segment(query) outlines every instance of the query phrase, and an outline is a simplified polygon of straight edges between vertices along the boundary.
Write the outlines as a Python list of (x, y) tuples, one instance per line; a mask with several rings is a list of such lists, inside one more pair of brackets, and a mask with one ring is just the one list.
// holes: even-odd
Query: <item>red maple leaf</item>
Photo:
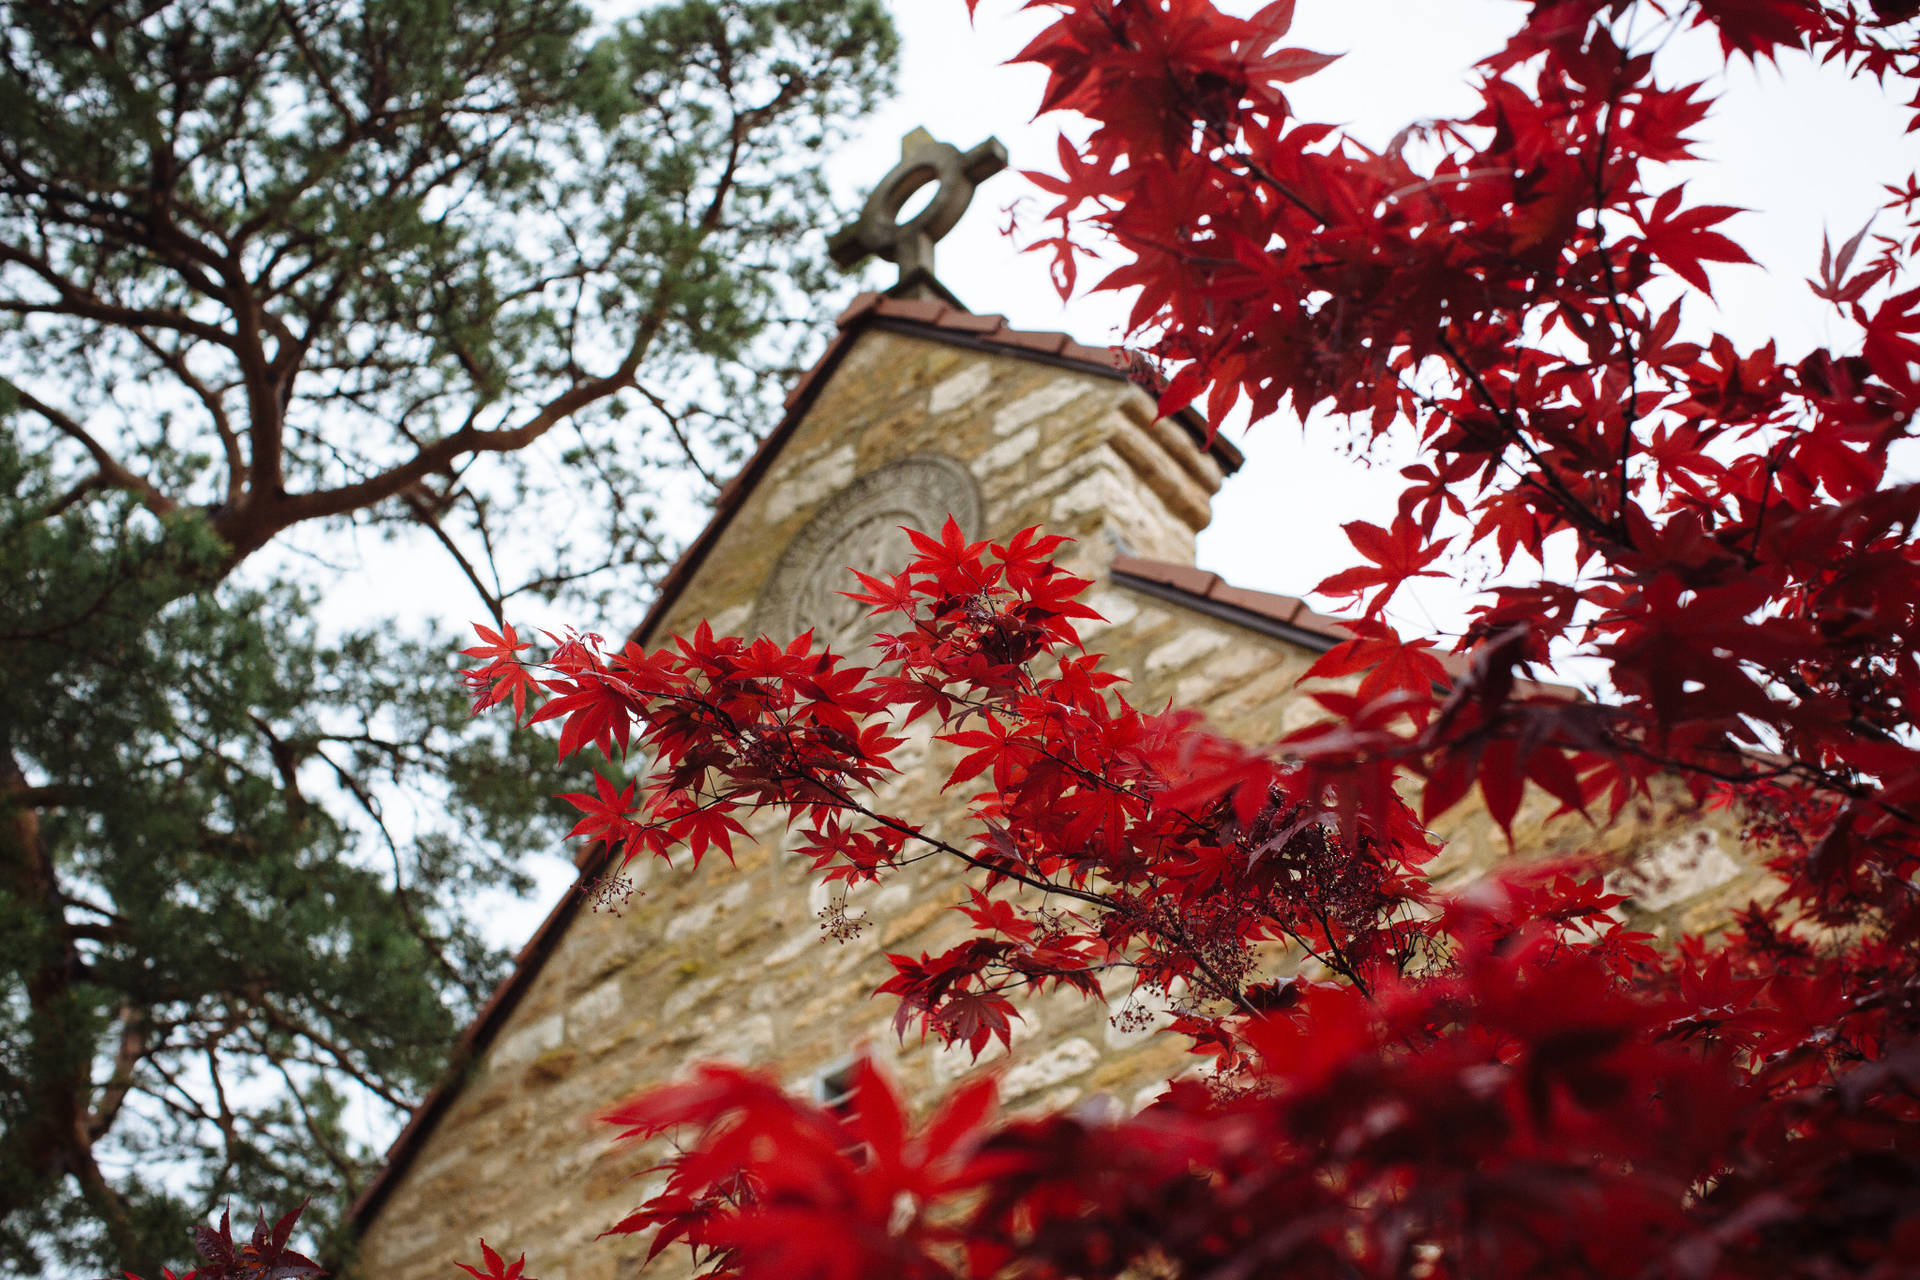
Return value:
[(480, 1244), (485, 1271), (464, 1263), (454, 1264), (478, 1280), (535, 1280), (530, 1276), (523, 1276), (525, 1261), (524, 1253), (511, 1264), (506, 1264), (498, 1253), (488, 1246), (482, 1237)]
[(476, 714), (510, 698), (513, 704), (516, 723), (525, 721), (527, 696), (539, 697), (539, 683), (517, 657), (519, 653), (532, 647), (530, 642), (520, 640), (511, 624), (502, 624), (501, 632), (497, 633), (479, 624), (473, 624), (475, 631), (486, 644), (461, 650), (464, 656), (486, 660), (482, 666), (462, 673), (462, 679), (475, 693), (472, 711)]
[(1711, 296), (1711, 285), (1702, 263), (1708, 261), (1750, 264), (1754, 261), (1741, 245), (1711, 228), (1744, 210), (1726, 206), (1697, 206), (1681, 210), (1680, 205), (1684, 184), (1677, 184), (1659, 195), (1644, 220), (1638, 217), (1647, 251), (1686, 281)]
[(1367, 615), (1376, 615), (1407, 580), (1416, 577), (1440, 577), (1441, 573), (1426, 568), (1446, 552), (1446, 539), (1430, 542), (1419, 527), (1409, 516), (1397, 517), (1390, 530), (1360, 520), (1342, 525), (1353, 546), (1374, 565), (1348, 569), (1327, 577), (1315, 588), (1316, 592), (1335, 597), (1361, 598), (1369, 589), (1376, 589), (1373, 597), (1364, 603)]
[(612, 848), (628, 844), (638, 832), (638, 825), (632, 817), (637, 808), (635, 796), (637, 782), (631, 781), (617, 790), (610, 781), (595, 771), (595, 793), (566, 793), (560, 796), (584, 814), (569, 833), (569, 838), (584, 838), (588, 848), (603, 842)]

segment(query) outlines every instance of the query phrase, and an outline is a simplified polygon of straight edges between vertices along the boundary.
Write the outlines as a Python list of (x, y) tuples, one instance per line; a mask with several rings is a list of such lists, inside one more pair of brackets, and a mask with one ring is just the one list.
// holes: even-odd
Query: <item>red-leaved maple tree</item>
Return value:
[[(1044, 104), (1093, 123), (1084, 145), (1061, 142), (1046, 249), (1067, 292), (1091, 242), (1123, 259), (1102, 286), (1135, 290), (1134, 339), (1165, 376), (1162, 409), (1345, 414), (1365, 432), (1411, 426), (1424, 447), (1389, 526), (1347, 526), (1363, 562), (1319, 588), (1355, 603), (1354, 633), (1310, 673), (1358, 680), (1317, 698), (1326, 718), (1275, 743), (1224, 740), (1187, 712), (1141, 712), (1078, 641), (1085, 586), (1053, 563), (1059, 540), (1031, 530), (991, 543), (925, 531), (903, 573), (858, 582), (885, 635), (870, 656), (696, 633), (652, 652), (570, 635), (537, 664), (511, 628), (473, 650), (478, 702), (558, 725), (560, 752), (645, 753), (646, 777), (578, 796), (581, 836), (632, 857), (725, 851), (750, 810), (782, 811), (826, 880), (865, 881), (931, 852), (966, 870), (968, 937), (940, 955), (892, 956), (900, 1023), (975, 1049), (1008, 1037), (1019, 991), (1068, 987), (1097, 1000), (1105, 967), (1132, 965), (1146, 987), (1184, 992), (1171, 1033), (1215, 1063), (1141, 1112), (996, 1119), (991, 1082), (969, 1086), (916, 1122), (883, 1072), (864, 1066), (849, 1117), (787, 1094), (767, 1075), (714, 1065), (623, 1104), (609, 1116), (630, 1137), (679, 1136), (664, 1190), (613, 1229), (689, 1245), (715, 1274), (773, 1280), (981, 1277), (1884, 1277), (1920, 1273), (1920, 622), (1919, 487), (1888, 471), (1920, 405), (1920, 180), (1892, 190), (1878, 226), (1823, 254), (1812, 288), (1846, 341), (1791, 363), (1726, 339), (1682, 303), (1709, 290), (1708, 264), (1745, 263), (1731, 209), (1694, 203), (1672, 171), (1711, 103), (1703, 85), (1660, 83), (1651, 52), (1678, 26), (1709, 25), (1729, 60), (1801, 50), (1905, 92), (1920, 84), (1917, 7), (1902, 0), (1539, 0), (1478, 76), (1478, 109), (1375, 150), (1291, 112), (1284, 88), (1329, 60), (1285, 44), (1293, 0), (1231, 18), (1202, 0), (1034, 0), (1051, 22), (1021, 57), (1049, 71)], [(1531, 783), (1572, 821), (1604, 821), (1666, 778), (1743, 817), (1750, 854), (1776, 881), (1718, 934), (1657, 948), (1621, 925), (1591, 868), (1525, 862), (1447, 897), (1421, 871), (1436, 850), (1426, 824), (1474, 791), (1507, 828)], [(951, 782), (974, 792), (971, 833), (949, 841), (873, 800), (903, 722), (918, 718), (965, 752)], [(1398, 589), (1479, 547), (1508, 571), (1481, 599), (1454, 666), (1386, 619)], [(1531, 683), (1571, 653), (1606, 671), (1606, 697), (1572, 700)], [(1280, 977), (1261, 961), (1282, 944), (1329, 978)], [(1581, 567), (1573, 583), (1520, 571), (1553, 557)]]
[[(284, 1214), (270, 1226), (262, 1212), (249, 1239), (235, 1240), (230, 1211), (223, 1210), (218, 1228), (202, 1224), (195, 1229), (194, 1242), (199, 1261), (197, 1267), (179, 1275), (169, 1268), (161, 1272), (160, 1280), (321, 1280), (326, 1274), (315, 1261), (290, 1247), (290, 1238), (307, 1205), (303, 1203)], [(124, 1280), (142, 1280), (128, 1272)]]

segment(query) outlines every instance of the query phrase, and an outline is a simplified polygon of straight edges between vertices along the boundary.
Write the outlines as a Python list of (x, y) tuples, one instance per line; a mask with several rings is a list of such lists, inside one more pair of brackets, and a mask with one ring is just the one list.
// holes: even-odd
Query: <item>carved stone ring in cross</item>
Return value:
[[(977, 184), (1008, 166), (1007, 150), (992, 137), (964, 153), (952, 145), (935, 141), (924, 129), (916, 129), (903, 140), (901, 161), (872, 192), (856, 221), (830, 237), (829, 254), (839, 266), (850, 269), (872, 254), (899, 265), (903, 287), (932, 275), (934, 243), (951, 231), (967, 209)], [(903, 224), (897, 218), (913, 194), (929, 183), (939, 183), (936, 194), (923, 210)]]

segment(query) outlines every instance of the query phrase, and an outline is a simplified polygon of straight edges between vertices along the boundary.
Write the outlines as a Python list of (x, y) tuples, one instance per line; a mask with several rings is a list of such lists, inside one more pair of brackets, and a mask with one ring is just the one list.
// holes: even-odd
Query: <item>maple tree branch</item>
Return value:
[[(1505, 439), (1497, 438), (1492, 443), (1516, 445), (1535, 465), (1535, 471), (1520, 473), (1522, 483), (1541, 489), (1554, 499), (1556, 506), (1572, 525), (1587, 530), (1609, 545), (1616, 541), (1613, 526), (1590, 509), (1565, 486), (1507, 408), (1501, 405), (1478, 371), (1462, 356), (1443, 327), (1436, 334), (1436, 344), (1459, 375), (1467, 380), (1475, 395), (1501, 425)], [(1477, 429), (1477, 424), (1468, 424), (1455, 417), (1454, 421), (1471, 430)]]
[(1621, 540), (1628, 539), (1627, 512), (1630, 497), (1629, 468), (1637, 416), (1637, 386), (1640, 362), (1636, 339), (1626, 317), (1616, 267), (1606, 238), (1603, 217), (1606, 207), (1606, 171), (1612, 144), (1612, 133), (1619, 110), (1619, 100), (1628, 57), (1625, 43), (1619, 43), (1619, 56), (1607, 99), (1602, 108), (1602, 125), (1595, 149), (1592, 204), (1594, 244), (1606, 279), (1609, 306), (1626, 356), (1626, 383), (1622, 408), (1622, 434), (1617, 463), (1618, 507), (1613, 520)]
[(1757, 566), (1759, 548), (1770, 506), (1774, 498), (1778, 471), (1784, 460), (1784, 453), (1790, 438), (1782, 438), (1768, 449), (1766, 470), (1759, 505), (1754, 518), (1752, 534), (1744, 553), (1744, 560), (1749, 568)]
[[(891, 830), (927, 845), (993, 877), (1007, 879), (1047, 894), (1056, 894), (1111, 911), (1116, 909), (1115, 901), (1098, 893), (1044, 880), (1012, 868), (988, 863), (940, 838), (926, 833), (923, 829), (864, 806), (833, 784), (800, 774), (808, 781), (832, 793), (843, 808), (856, 812)], [(1251, 1013), (1256, 1012), (1245, 1000), (1239, 986), (1218, 972), (1176, 918), (1167, 926), (1184, 953), (1214, 983), (1221, 997)]]
[(1209, 111), (1195, 105), (1186, 87), (1182, 83), (1177, 96), (1190, 115), (1202, 123), (1203, 135), (1212, 139), (1219, 154), (1209, 158), (1211, 163), (1225, 170), (1224, 158), (1230, 155), (1243, 167), (1244, 171), (1264, 183), (1285, 201), (1314, 219), (1321, 230), (1332, 225), (1330, 218), (1259, 164), (1242, 148), (1235, 146), (1231, 137)]
[(1259, 1011), (1246, 999), (1243, 984), (1224, 975), (1209, 961), (1202, 946), (1195, 942), (1176, 915), (1169, 915), (1166, 925), (1149, 925), (1164, 934), (1170, 934), (1186, 956), (1214, 986), (1217, 997), (1238, 1007), (1243, 1014), (1255, 1014)]
[(1388, 192), (1380, 197), (1380, 203), (1397, 204), (1409, 196), (1428, 191), (1463, 185), (1470, 182), (1492, 179), (1512, 181), (1514, 171), (1506, 167), (1461, 170), (1411, 183)]
[[(1123, 795), (1140, 801), (1150, 809), (1152, 804), (1152, 796), (1115, 782), (1056, 752), (1042, 742), (1038, 744), (1028, 743), (1023, 745), (1037, 754), (1058, 764), (1086, 783), (1116, 795)], [(1008, 715), (1015, 719), (1028, 720), (1017, 711), (1010, 711), (1006, 701), (991, 701), (969, 698), (965, 694), (953, 692), (921, 676), (918, 680), (922, 687), (959, 705), (980, 713), (983, 717), (990, 714)], [(1022, 664), (1020, 675), (1023, 691), (1030, 695), (1038, 692), (1030, 664)], [(932, 636), (934, 630), (917, 617), (914, 625)], [(996, 619), (994, 624), (1003, 639), (1007, 638), (1006, 628)]]
[(796, 763), (792, 777), (828, 792), (838, 807), (865, 817), (879, 825), (957, 859), (974, 869), (1019, 883), (1045, 893), (1055, 893), (1094, 905), (1106, 905), (1106, 899), (1095, 893), (1033, 877), (1018, 871), (990, 864), (945, 840), (927, 833), (921, 828), (870, 808), (853, 799), (844, 789), (804, 771), (804, 767)]
[(1354, 967), (1336, 940), (1334, 928), (1322, 902), (1308, 898), (1309, 908), (1321, 929), (1321, 936), (1326, 939), (1327, 956), (1322, 959), (1331, 969), (1345, 977), (1364, 995), (1371, 998), (1372, 991), (1369, 985)]
[[(785, 746), (786, 777), (827, 795), (838, 810), (859, 815), (886, 829), (952, 857), (992, 878), (1006, 879), (1049, 895), (1056, 894), (1110, 911), (1123, 909), (1114, 899), (1089, 890), (1046, 880), (1012, 867), (989, 863), (941, 838), (854, 799), (845, 787), (809, 768), (794, 739), (792, 722), (780, 721), (778, 735)], [(1219, 970), (1176, 916), (1162, 923), (1136, 914), (1136, 922), (1171, 941), (1212, 983), (1219, 997), (1239, 1006), (1243, 1012), (1254, 1013), (1238, 982)], [(696, 694), (662, 693), (667, 699), (688, 702), (710, 715), (739, 752), (748, 741), (743, 729), (727, 710)], [(715, 793), (694, 811), (731, 808), (738, 803), (731, 794)], [(820, 801), (789, 798), (783, 802), (791, 806), (812, 807)], [(1088, 778), (1104, 786), (1106, 779)]]

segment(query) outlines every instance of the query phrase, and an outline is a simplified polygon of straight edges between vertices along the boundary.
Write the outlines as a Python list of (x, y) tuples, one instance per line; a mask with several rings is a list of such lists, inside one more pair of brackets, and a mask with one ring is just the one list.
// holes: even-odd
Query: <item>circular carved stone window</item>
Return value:
[(963, 464), (937, 455), (915, 455), (893, 462), (861, 477), (828, 499), (782, 553), (756, 603), (750, 634), (765, 634), (783, 642), (811, 628), (818, 642), (840, 654), (856, 656), (874, 632), (866, 607), (839, 594), (859, 587), (849, 568), (877, 577), (900, 572), (912, 557), (912, 547), (901, 525), (935, 534), (950, 514), (965, 534), (974, 535), (983, 517), (978, 485)]

